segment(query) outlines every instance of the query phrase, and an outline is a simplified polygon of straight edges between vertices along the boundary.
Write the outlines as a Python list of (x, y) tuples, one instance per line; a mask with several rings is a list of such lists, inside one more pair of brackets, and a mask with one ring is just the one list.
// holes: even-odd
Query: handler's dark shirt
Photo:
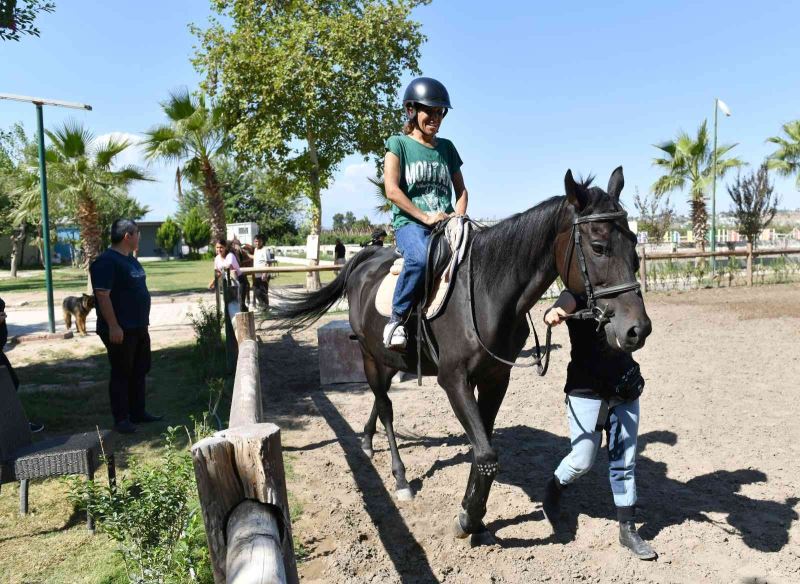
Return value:
[[(595, 320), (571, 320), (566, 320), (571, 344), (571, 358), (567, 372), (567, 378), (564, 390), (570, 396), (607, 399), (614, 394), (614, 388), (622, 377), (635, 363), (630, 353), (614, 350), (608, 344), (604, 330), (596, 331), (597, 325)], [(566, 295), (572, 297), (576, 303), (576, 311), (587, 307), (585, 298), (572, 295), (568, 290), (564, 290), (555, 305), (562, 306)]]
[[(119, 325), (123, 330), (128, 329), (146, 328), (149, 324), (149, 317), (151, 302), (151, 298), (146, 285), (146, 273), (136, 258), (124, 255), (109, 248), (99, 256), (92, 264), (90, 268), (91, 279), (94, 290), (109, 290), (112, 306)], [(109, 330), (98, 304), (97, 304), (97, 333), (105, 333)]]

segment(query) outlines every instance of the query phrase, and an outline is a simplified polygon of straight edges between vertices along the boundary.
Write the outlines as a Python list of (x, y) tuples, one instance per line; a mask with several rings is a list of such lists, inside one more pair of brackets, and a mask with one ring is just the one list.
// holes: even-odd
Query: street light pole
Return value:
[(55, 322), (51, 263), (49, 218), (46, 171), (43, 114), (43, 105), (50, 105), (75, 109), (92, 110), (90, 105), (79, 103), (10, 94), (0, 94), (0, 99), (25, 102), (34, 104), (37, 112), (38, 150), (39, 158), (40, 182), (42, 211), (42, 225), (43, 247), (48, 313), (49, 333), (55, 333)]

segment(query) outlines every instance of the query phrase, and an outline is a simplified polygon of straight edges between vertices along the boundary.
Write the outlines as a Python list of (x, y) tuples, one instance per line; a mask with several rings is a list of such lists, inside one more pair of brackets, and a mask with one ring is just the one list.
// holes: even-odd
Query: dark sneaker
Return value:
[(147, 412), (144, 412), (142, 415), (137, 417), (131, 416), (131, 422), (136, 423), (146, 423), (157, 422), (163, 420), (163, 416), (154, 415)]
[(560, 501), (561, 493), (564, 487), (559, 482), (554, 475), (547, 482), (543, 498), (542, 509), (545, 517), (552, 527), (554, 531), (557, 530), (560, 514)]
[(44, 425), (42, 424), (37, 423), (33, 422), (29, 422), (29, 426), (30, 430), (32, 433), (36, 433), (40, 432), (44, 430)]
[(129, 420), (124, 420), (114, 424), (113, 429), (117, 432), (121, 434), (132, 434), (137, 432), (137, 427)]
[(635, 524), (633, 520), (620, 522), (620, 531), (619, 540), (621, 545), (629, 550), (633, 555), (642, 560), (655, 560), (658, 556), (650, 544), (641, 538), (636, 529)]

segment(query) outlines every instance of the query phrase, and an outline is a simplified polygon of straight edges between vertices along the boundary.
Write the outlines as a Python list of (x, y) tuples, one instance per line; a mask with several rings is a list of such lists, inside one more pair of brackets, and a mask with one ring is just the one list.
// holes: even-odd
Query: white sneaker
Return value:
[(406, 333), (403, 325), (395, 321), (390, 321), (384, 329), (383, 336), (384, 346), (389, 349), (402, 349), (406, 347), (407, 339)]

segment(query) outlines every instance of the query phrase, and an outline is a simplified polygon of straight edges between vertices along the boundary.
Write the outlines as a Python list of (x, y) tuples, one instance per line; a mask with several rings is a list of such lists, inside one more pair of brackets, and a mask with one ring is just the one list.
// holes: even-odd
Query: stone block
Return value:
[(353, 333), (348, 320), (335, 320), (318, 328), (318, 348), (320, 379), (322, 385), (342, 383), (366, 382), (361, 351), (358, 342), (350, 338)]

